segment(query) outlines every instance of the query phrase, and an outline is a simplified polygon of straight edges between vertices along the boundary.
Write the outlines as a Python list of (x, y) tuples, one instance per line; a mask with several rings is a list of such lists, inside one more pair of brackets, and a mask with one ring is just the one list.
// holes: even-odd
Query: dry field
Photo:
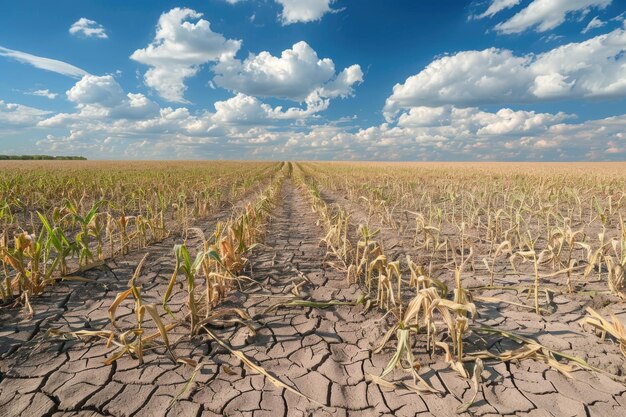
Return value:
[(0, 416), (441, 416), (626, 416), (626, 278), (626, 164), (516, 164), (189, 162), (15, 162), (0, 162)]

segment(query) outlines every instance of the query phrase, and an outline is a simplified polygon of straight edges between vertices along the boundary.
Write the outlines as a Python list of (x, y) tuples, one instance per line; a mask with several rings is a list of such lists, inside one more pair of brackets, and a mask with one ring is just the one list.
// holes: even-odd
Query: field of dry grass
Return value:
[(626, 416), (626, 281), (626, 164), (460, 163), (351, 163), (2, 161), (0, 173), (0, 415), (169, 416), (365, 416), (466, 415), (489, 416)]

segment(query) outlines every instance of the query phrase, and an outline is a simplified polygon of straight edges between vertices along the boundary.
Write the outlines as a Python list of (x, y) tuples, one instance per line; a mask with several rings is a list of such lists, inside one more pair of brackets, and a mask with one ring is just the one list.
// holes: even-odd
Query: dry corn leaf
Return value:
[(133, 290), (134, 289), (130, 288), (118, 294), (108, 310), (109, 317), (112, 325), (117, 327), (116, 324), (116, 317), (115, 313), (120, 304), (127, 298), (132, 294)]
[(282, 307), (290, 308), (288, 307), (304, 307), (319, 308), (323, 309), (328, 308), (334, 306), (339, 306), (344, 305), (353, 306), (357, 304), (354, 302), (345, 302), (332, 300), (330, 301), (324, 301), (302, 300), (297, 299), (286, 302), (279, 302), (272, 305), (265, 310), (262, 314), (266, 314), (274, 312)]
[(175, 364), (177, 360), (176, 357), (172, 351), (170, 345), (166, 327), (163, 323), (154, 304), (143, 304), (140, 308), (148, 312), (151, 317), (157, 326), (159, 332), (164, 342), (167, 351)]
[(238, 358), (251, 369), (258, 373), (263, 375), (274, 385), (279, 388), (282, 388), (288, 391), (306, 399), (320, 406), (324, 406), (325, 405), (309, 397), (292, 387), (286, 384), (270, 374), (263, 368), (255, 363), (242, 352), (231, 347), (205, 326), (202, 327), (209, 337), (218, 343), (222, 347)]
[(470, 401), (464, 403), (459, 406), (456, 410), (458, 414), (462, 413), (466, 411), (473, 405), (480, 390), (482, 380), (481, 375), (484, 369), (483, 361), (478, 357), (475, 362), (472, 379), (472, 383), (474, 386), (474, 393)]
[(611, 323), (590, 307), (588, 306), (586, 310), (589, 315), (578, 322), (584, 327), (584, 325), (589, 325), (602, 332), (603, 336), (607, 333), (616, 339), (620, 345), (620, 349), (623, 355), (626, 356), (626, 329), (624, 326), (615, 315), (611, 313), (611, 318), (612, 322)]

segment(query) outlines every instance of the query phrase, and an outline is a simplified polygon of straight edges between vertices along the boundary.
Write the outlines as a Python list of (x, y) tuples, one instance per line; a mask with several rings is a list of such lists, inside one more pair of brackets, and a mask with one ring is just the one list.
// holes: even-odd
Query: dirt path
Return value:
[[(323, 233), (302, 192), (287, 180), (267, 231), (266, 243), (251, 254), (251, 277), (262, 285), (252, 285), (243, 292), (234, 292), (223, 305), (248, 309), (257, 328), (256, 338), (246, 341), (246, 328), (222, 329), (218, 334), (275, 376), (325, 406), (321, 407), (301, 397), (274, 386), (262, 376), (252, 372), (224, 349), (202, 337), (189, 339), (183, 327), (172, 333), (177, 355), (202, 361), (205, 365), (198, 374), (193, 385), (168, 412), (167, 407), (173, 397), (181, 392), (192, 371), (188, 366), (174, 364), (161, 354), (147, 353), (144, 366), (126, 356), (109, 367), (101, 363), (110, 350), (101, 342), (51, 341), (39, 342), (42, 332), (51, 327), (78, 328), (98, 328), (107, 322), (107, 308), (116, 292), (124, 288), (141, 254), (107, 263), (108, 267), (88, 272), (98, 277), (98, 284), (78, 285), (52, 293), (36, 303), (39, 309), (36, 321), (20, 323), (3, 313), (0, 336), (0, 415), (60, 416), (65, 415), (157, 416), (166, 415), (195, 416), (413, 416), (417, 415), (454, 416), (459, 398), (470, 399), (471, 387), (440, 361), (421, 368), (420, 374), (443, 393), (419, 395), (404, 389), (387, 392), (364, 379), (367, 372), (379, 376), (393, 352), (388, 351), (375, 355), (369, 349), (379, 340), (386, 327), (381, 314), (375, 311), (365, 313), (362, 307), (338, 306), (324, 310), (308, 308), (282, 308), (273, 313), (264, 313), (268, 307), (292, 297), (293, 285), (299, 285), (300, 297), (321, 301), (352, 301), (358, 297), (359, 289), (355, 286), (347, 287), (344, 275), (324, 265), (324, 250), (319, 243)], [(518, 364), (486, 365), (484, 389), (471, 413), (481, 416), (511, 415), (522, 416), (626, 416), (626, 387), (605, 377), (585, 372), (574, 372), (575, 380), (570, 380), (541, 363), (525, 361)], [(172, 241), (150, 249), (152, 256), (140, 279), (148, 302), (157, 302), (174, 267), (171, 253)], [(173, 304), (175, 312), (183, 306), (183, 290), (177, 286)], [(119, 310), (121, 324), (131, 316), (130, 307)], [(400, 370), (394, 376), (401, 379)]]

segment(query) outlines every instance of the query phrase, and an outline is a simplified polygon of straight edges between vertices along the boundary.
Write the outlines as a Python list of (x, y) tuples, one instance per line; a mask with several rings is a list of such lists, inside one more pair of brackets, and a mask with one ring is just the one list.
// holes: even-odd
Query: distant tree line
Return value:
[(39, 155), (0, 155), (0, 160), (87, 160), (87, 158), (80, 156), (61, 156)]

